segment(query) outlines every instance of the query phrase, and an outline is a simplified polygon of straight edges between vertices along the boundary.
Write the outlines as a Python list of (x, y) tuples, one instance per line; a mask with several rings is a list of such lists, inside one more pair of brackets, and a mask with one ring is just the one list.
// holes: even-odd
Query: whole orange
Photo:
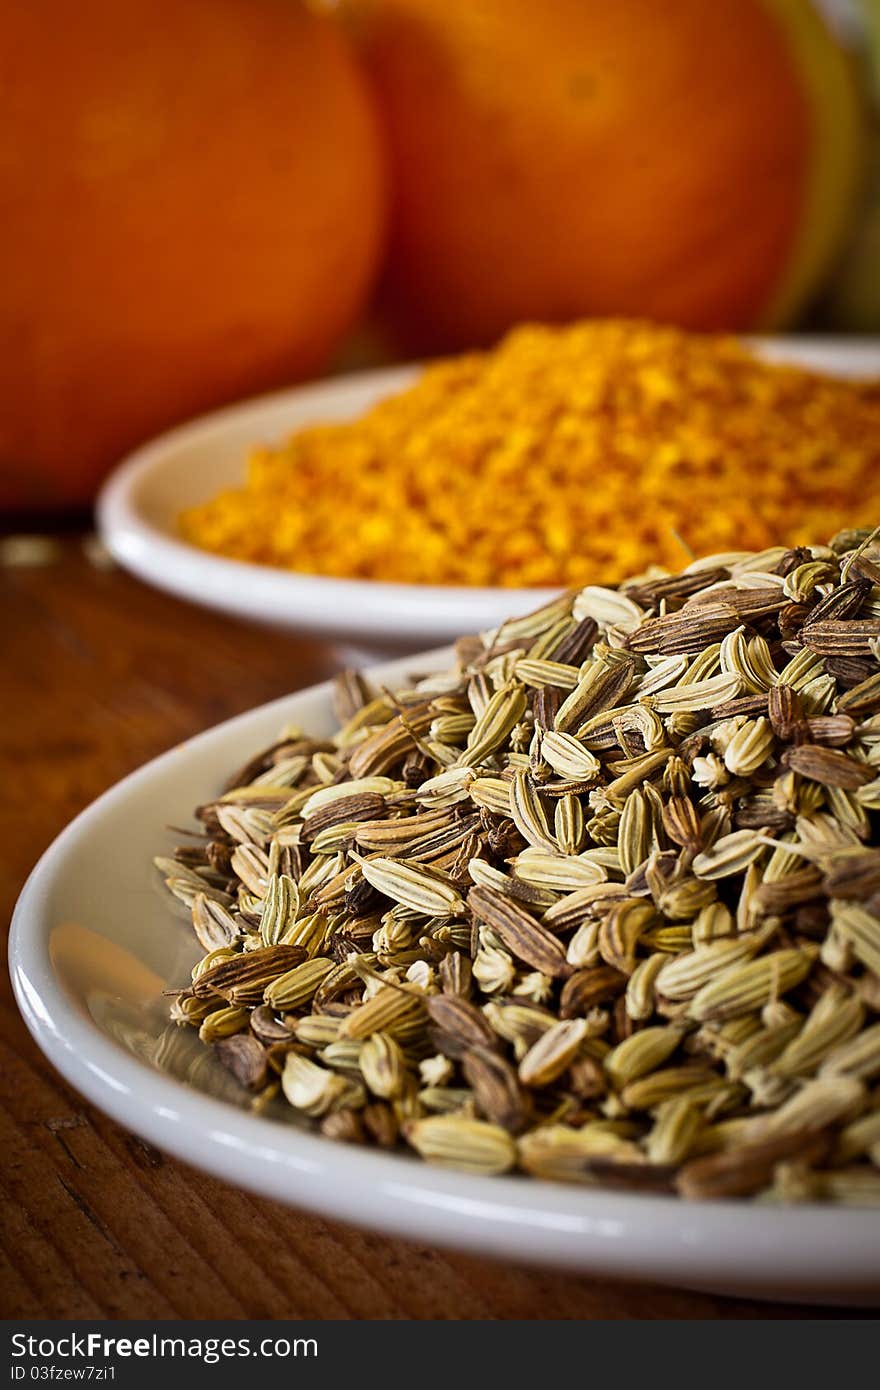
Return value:
[(383, 158), (374, 114), (358, 67), (340, 27), (294, 0), (8, 0), (0, 18), (0, 505), (37, 506), (88, 500), (105, 471), (135, 442), (182, 417), (241, 395), (313, 373), (323, 365), (362, 307), (381, 253), (386, 210)]
[(786, 321), (815, 289), (842, 237), (857, 184), (862, 144), (857, 90), (846, 59), (807, 0), (459, 0), (345, 0), (343, 8), (369, 66), (383, 114), (392, 159), (393, 209), (388, 278), (393, 298), (425, 345), (446, 346), (489, 342), (518, 319), (562, 320), (583, 315), (642, 315), (699, 328), (745, 327)]

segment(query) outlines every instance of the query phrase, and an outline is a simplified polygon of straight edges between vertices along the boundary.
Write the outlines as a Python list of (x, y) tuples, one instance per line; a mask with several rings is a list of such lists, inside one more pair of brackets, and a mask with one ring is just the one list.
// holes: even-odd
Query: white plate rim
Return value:
[[(164, 433), (141, 446), (120, 463), (102, 487), (96, 504), (100, 535), (116, 561), (143, 580), (183, 598), (236, 615), (309, 633), (351, 639), (391, 647), (453, 640), (456, 636), (493, 627), (511, 613), (524, 613), (546, 601), (556, 590), (397, 584), (302, 574), (206, 553), (153, 524), (138, 506), (138, 493), (169, 453), (254, 420), (252, 440), (263, 438), (260, 422), (291, 409), (308, 411), (308, 419), (319, 419), (353, 397), (384, 395), (407, 386), (415, 377), (421, 364), (410, 363), (343, 375), (253, 398), (197, 418)], [(747, 340), (767, 359), (793, 362), (844, 375), (880, 375), (880, 338), (810, 336), (753, 337)]]
[[(880, 1211), (811, 1205), (774, 1209), (733, 1202), (686, 1203), (672, 1198), (594, 1190), (516, 1177), (484, 1178), (430, 1167), (404, 1155), (364, 1151), (253, 1115), (197, 1091), (139, 1061), (80, 1012), (57, 977), (48, 954), (47, 907), (51, 887), (64, 872), (78, 842), (103, 815), (191, 749), (206, 750), (272, 713), (280, 724), (296, 715), (298, 703), (329, 695), (327, 681), (225, 721), (144, 765), (96, 799), (58, 836), (31, 873), (15, 908), (9, 942), (10, 969), (17, 1003), (38, 1045), (67, 1081), (101, 1109), (166, 1152), (250, 1190), (326, 1216), (424, 1242), (590, 1274), (809, 1301), (880, 1303)], [(400, 680), (406, 669), (438, 669), (448, 658), (447, 650), (376, 667), (375, 679)]]
[[(556, 591), (552, 588), (514, 589), (498, 587), (423, 585), (345, 579), (283, 570), (205, 552), (151, 523), (138, 507), (137, 493), (170, 451), (222, 434), (230, 427), (302, 407), (315, 421), (351, 398), (376, 391), (387, 395), (410, 384), (418, 373), (418, 363), (344, 375), (304, 386), (296, 386), (231, 405), (178, 426), (139, 447), (118, 465), (101, 489), (95, 506), (99, 533), (113, 558), (140, 578), (184, 598), (261, 621), (292, 626), (302, 632), (405, 642), (441, 641), (496, 625), (514, 607), (522, 613), (541, 604)], [(261, 438), (260, 425), (254, 424), (254, 440)]]

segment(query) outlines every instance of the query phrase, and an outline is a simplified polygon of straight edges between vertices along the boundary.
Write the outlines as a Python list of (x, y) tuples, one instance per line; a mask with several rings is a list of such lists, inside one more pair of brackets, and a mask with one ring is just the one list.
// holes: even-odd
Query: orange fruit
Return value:
[(814, 291), (841, 241), (857, 186), (862, 148), (858, 94), (847, 60), (807, 0), (550, 0), (346, 0), (344, 11), (371, 72), (384, 119), (392, 163), (393, 201), (388, 280), (392, 299), (427, 346), (475, 345), (492, 340), (519, 319), (564, 320), (587, 315), (641, 315), (696, 328), (740, 328), (786, 322)]
[(86, 501), (112, 463), (137, 441), (192, 413), (317, 371), (355, 320), (369, 291), (382, 249), (386, 206), (383, 154), (369, 95), (345, 36), (335, 23), (290, 0), (15, 0), (0, 17), (0, 505), (34, 506)]

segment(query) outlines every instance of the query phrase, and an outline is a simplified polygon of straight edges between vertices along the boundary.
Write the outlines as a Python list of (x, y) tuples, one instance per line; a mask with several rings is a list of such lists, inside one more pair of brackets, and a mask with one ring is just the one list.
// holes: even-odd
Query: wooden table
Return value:
[[(799, 1316), (798, 1309), (532, 1271), (393, 1240), (297, 1212), (247, 1194), (172, 1161), (92, 1108), (55, 1073), (26, 1033), (4, 976), (0, 1081), (3, 1093), (0, 1236), (0, 1316), (17, 1317), (544, 1319)], [(123, 573), (91, 564), (77, 537), (67, 537), (50, 564), (0, 569), (0, 744), (5, 772), (0, 815), (0, 890), (4, 921), (33, 862), (74, 814), (124, 774), (191, 734), (262, 702), (325, 677), (334, 666), (331, 650), (204, 612), (148, 589)]]

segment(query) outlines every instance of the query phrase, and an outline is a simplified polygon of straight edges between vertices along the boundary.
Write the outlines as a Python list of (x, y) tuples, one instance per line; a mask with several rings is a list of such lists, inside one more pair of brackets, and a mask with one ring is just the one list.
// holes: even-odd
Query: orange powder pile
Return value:
[(231, 557), (316, 574), (429, 584), (575, 587), (587, 582), (611, 582), (655, 564), (678, 569), (688, 556), (806, 542), (813, 536), (880, 521), (880, 383), (844, 382), (797, 369), (763, 364), (733, 338), (696, 335), (636, 322), (600, 321), (559, 328), (524, 325), (492, 351), (431, 364), (410, 389), (386, 400), (355, 421), (305, 428), (279, 447), (255, 449), (249, 460), (245, 484), (186, 512), (179, 521), (183, 536), (199, 547)]

